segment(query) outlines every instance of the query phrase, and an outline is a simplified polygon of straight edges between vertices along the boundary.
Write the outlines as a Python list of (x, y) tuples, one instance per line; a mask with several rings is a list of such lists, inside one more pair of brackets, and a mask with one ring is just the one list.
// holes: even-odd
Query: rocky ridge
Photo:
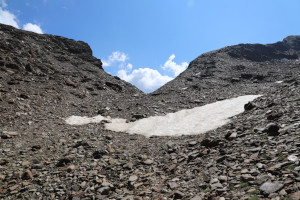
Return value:
[[(225, 48), (202, 55), (190, 63), (189, 68), (177, 78), (153, 93), (146, 95), (131, 85), (105, 73), (101, 66), (101, 61), (93, 57), (90, 49), (85, 43), (48, 35), (39, 35), (15, 29), (1, 24), (0, 29), (0, 55), (1, 59), (0, 66), (0, 148), (0, 198), (5, 199), (195, 199), (299, 199), (300, 184), (299, 173), (300, 118), (299, 55), (299, 37), (294, 36), (272, 45), (239, 45)], [(150, 137), (105, 131), (102, 124), (92, 124), (81, 126), (69, 126), (64, 123), (63, 118), (70, 115), (87, 115), (92, 116), (98, 113), (115, 117), (126, 117), (130, 120), (152, 115), (159, 115), (201, 105), (221, 99), (247, 94), (259, 94), (265, 95), (245, 106), (245, 112), (232, 118), (231, 123), (203, 135), (172, 137)]]

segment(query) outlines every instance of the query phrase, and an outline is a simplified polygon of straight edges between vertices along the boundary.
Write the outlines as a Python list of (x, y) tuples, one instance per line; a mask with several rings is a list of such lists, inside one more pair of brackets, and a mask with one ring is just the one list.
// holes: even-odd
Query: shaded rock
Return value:
[(253, 109), (254, 107), (255, 109), (255, 104), (254, 104), (251, 102), (250, 102), (244, 105), (245, 112), (246, 111), (248, 111)]
[(22, 178), (24, 180), (34, 179), (33, 178), (33, 176), (31, 171), (29, 170), (27, 170), (23, 173)]
[(180, 199), (184, 198), (185, 194), (184, 196), (184, 193), (178, 190), (174, 192), (174, 197), (172, 198), (176, 199)]
[(65, 158), (61, 158), (56, 165), (58, 167), (63, 167), (70, 163), (72, 161), (70, 157), (63, 157)]
[(269, 136), (277, 136), (281, 133), (278, 132), (280, 128), (277, 124), (273, 123), (269, 123), (266, 127), (266, 130)]

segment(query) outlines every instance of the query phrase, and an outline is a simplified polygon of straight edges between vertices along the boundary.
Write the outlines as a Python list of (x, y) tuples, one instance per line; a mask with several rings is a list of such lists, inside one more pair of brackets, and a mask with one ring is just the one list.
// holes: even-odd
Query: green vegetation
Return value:
[(291, 165), (287, 168), (290, 170), (293, 170), (297, 167), (295, 165)]
[(269, 156), (265, 153), (264, 153), (260, 155), (262, 158), (267, 158)]
[(248, 193), (250, 194), (254, 194), (252, 195), (256, 194), (259, 194), (259, 191), (258, 190), (254, 190), (250, 192)]
[(279, 157), (280, 160), (284, 160), (286, 157), (286, 155), (284, 155), (280, 154)]
[(255, 196), (250, 197), (248, 200), (259, 200), (260, 198), (259, 197), (255, 195)]
[(241, 188), (248, 187), (250, 185), (246, 182), (242, 183), (240, 185)]

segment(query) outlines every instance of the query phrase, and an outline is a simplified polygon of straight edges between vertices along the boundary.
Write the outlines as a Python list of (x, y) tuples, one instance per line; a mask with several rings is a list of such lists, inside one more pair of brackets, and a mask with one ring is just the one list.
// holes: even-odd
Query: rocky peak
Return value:
[(92, 55), (92, 51), (88, 44), (84, 42), (46, 34), (38, 34), (26, 31), (20, 30), (10, 26), (0, 24), (0, 43), (1, 47), (0, 51), (2, 55), (0, 58), (0, 66), (2, 70), (25, 71), (41, 74), (42, 73), (52, 73), (57, 70), (64, 70), (64, 68), (53, 69), (50, 65), (56, 64), (57, 66), (62, 65), (67, 62), (71, 62), (74, 66), (79, 66), (87, 62), (99, 69), (102, 69), (102, 65), (101, 61)]
[(300, 36), (290, 36), (286, 37), (283, 41), (283, 43), (287, 44), (290, 48), (294, 49), (299, 51), (300, 49)]

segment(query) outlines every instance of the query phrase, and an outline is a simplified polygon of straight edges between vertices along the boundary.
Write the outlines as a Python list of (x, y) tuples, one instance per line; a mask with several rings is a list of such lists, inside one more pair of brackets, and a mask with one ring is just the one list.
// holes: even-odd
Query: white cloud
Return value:
[(131, 70), (133, 67), (133, 65), (129, 63), (128, 63), (126, 67), (126, 69)]
[(1, 0), (0, 2), (0, 6), (4, 8), (8, 6), (7, 5), (6, 0)]
[(43, 34), (43, 32), (39, 25), (30, 23), (26, 23), (28, 24), (23, 25), (23, 30), (34, 32), (39, 34)]
[(173, 53), (165, 63), (162, 68), (165, 70), (168, 70), (173, 72), (175, 77), (179, 75), (182, 72), (188, 67), (188, 63), (187, 62), (183, 62), (180, 64), (175, 63), (173, 60), (175, 59), (175, 55)]
[[(9, 10), (3, 10), (0, 6), (0, 23), (13, 26), (13, 27), (18, 28), (19, 28), (17, 21), (17, 17), (13, 14), (8, 11)], [(3, 5), (3, 2), (2, 3)]]
[(128, 55), (122, 52), (118, 51), (114, 51), (107, 59), (102, 60), (103, 66), (106, 67), (113, 66), (119, 68), (117, 72), (117, 76), (126, 81), (131, 83), (137, 87), (141, 90), (147, 93), (151, 92), (157, 89), (165, 84), (174, 78), (187, 68), (188, 64), (187, 62), (183, 62), (180, 64), (174, 63), (175, 55), (173, 54), (171, 55), (161, 68), (166, 71), (171, 71), (173, 76), (164, 75), (155, 69), (147, 68), (142, 68), (134, 69), (132, 64), (127, 62), (129, 59)]
[(107, 60), (102, 60), (103, 66), (106, 67), (111, 66), (113, 63), (118, 62), (126, 62), (124, 61), (128, 60), (128, 56), (124, 53), (117, 51), (114, 52), (109, 56)]
[[(18, 21), (17, 17), (14, 14), (7, 10), (4, 10), (3, 8), (8, 6), (5, 0), (0, 0), (0, 23), (13, 26), (13, 27), (18, 28), (19, 28)], [(30, 31), (37, 33), (42, 34), (43, 32), (40, 26), (36, 24), (28, 23), (27, 23), (23, 25), (23, 30)]]
[(148, 68), (140, 68), (132, 71), (131, 73), (127, 74), (127, 70), (119, 70), (117, 75), (122, 79), (133, 84), (141, 90), (147, 93), (152, 92), (173, 79), (172, 77), (162, 75), (156, 70)]

